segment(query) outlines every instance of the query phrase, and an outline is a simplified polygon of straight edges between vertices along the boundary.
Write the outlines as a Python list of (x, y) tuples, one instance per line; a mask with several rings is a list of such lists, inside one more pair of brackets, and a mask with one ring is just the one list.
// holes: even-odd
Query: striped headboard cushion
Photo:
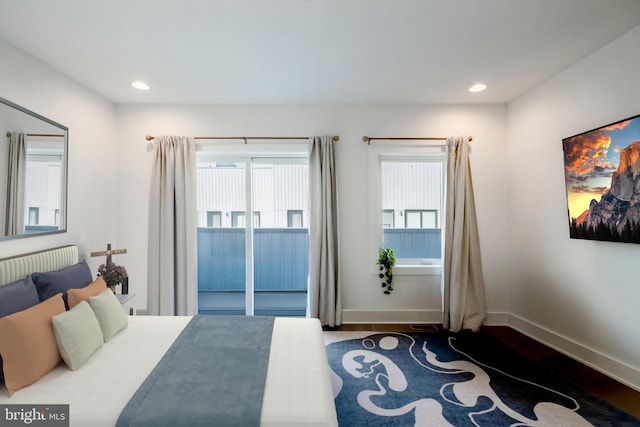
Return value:
[(54, 271), (78, 263), (78, 248), (74, 245), (61, 247), (0, 259), (0, 286), (19, 280), (34, 272), (43, 272)]

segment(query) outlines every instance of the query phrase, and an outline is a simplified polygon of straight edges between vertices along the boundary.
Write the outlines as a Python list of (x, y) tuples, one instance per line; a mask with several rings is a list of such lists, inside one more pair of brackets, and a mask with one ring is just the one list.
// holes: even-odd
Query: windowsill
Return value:
[(442, 265), (408, 265), (410, 264), (400, 265), (396, 264), (393, 268), (393, 275), (442, 275)]

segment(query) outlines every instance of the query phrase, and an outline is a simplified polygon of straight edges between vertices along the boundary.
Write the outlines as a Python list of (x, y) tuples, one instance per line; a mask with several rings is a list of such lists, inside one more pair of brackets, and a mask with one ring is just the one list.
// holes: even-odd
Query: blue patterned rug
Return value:
[(610, 404), (563, 381), (486, 334), (466, 332), (452, 334), (444, 332), (421, 333), (325, 332), (327, 354), (331, 370), (335, 401), (340, 426), (575, 426), (640, 426), (640, 421)]

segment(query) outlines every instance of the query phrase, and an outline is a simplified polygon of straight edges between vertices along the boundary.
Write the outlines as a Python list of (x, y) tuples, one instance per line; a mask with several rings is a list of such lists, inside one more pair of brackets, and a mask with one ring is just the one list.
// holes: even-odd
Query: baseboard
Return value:
[(510, 313), (506, 312), (488, 312), (486, 319), (484, 324), (494, 326), (510, 326)]
[(637, 369), (601, 353), (594, 349), (587, 347), (557, 333), (513, 314), (509, 314), (509, 319), (508, 326), (592, 368), (640, 392), (640, 370)]
[(442, 321), (442, 315), (440, 310), (342, 310), (343, 319), (342, 323), (347, 324), (406, 324), (421, 323), (440, 324)]

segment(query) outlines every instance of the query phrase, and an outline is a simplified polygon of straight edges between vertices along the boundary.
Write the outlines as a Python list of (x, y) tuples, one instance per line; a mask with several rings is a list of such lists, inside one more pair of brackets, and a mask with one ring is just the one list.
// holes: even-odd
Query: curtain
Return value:
[(445, 222), (445, 251), (443, 269), (443, 328), (456, 332), (465, 329), (477, 331), (486, 318), (486, 306), (485, 287), (482, 270), (478, 230), (469, 158), (469, 142), (467, 137), (452, 137), (447, 139), (448, 154), (447, 163)]
[(24, 229), (24, 202), (26, 171), (26, 151), (25, 134), (20, 132), (12, 132), (10, 137), (9, 146), (8, 166), (5, 223), (4, 235), (9, 236), (23, 233)]
[(335, 326), (342, 324), (342, 312), (340, 290), (339, 251), (339, 236), (336, 170), (333, 146), (333, 140), (331, 136), (309, 137), (309, 207), (310, 211), (309, 244), (309, 279), (307, 309), (307, 316), (317, 318), (321, 321), (322, 325)]
[(148, 267), (148, 310), (150, 315), (197, 315), (197, 236), (196, 203), (196, 173), (195, 144), (186, 137), (170, 136), (157, 136), (154, 141), (150, 202), (149, 208)]

